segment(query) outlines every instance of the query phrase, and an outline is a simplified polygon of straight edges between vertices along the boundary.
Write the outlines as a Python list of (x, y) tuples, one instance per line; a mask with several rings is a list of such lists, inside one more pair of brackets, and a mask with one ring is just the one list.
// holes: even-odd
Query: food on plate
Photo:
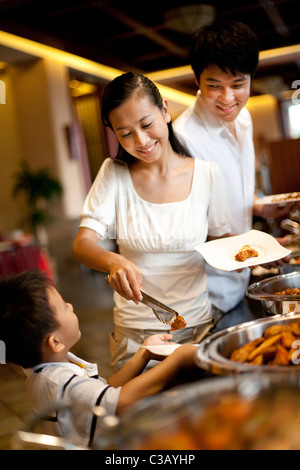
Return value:
[(279, 324), (273, 325), (266, 329), (262, 337), (255, 339), (232, 352), (230, 359), (236, 362), (240, 362), (255, 365), (269, 365), (292, 366), (298, 365), (298, 345), (300, 345), (300, 322), (293, 322), (288, 325), (281, 325)]
[(276, 295), (300, 295), (300, 289), (298, 288), (287, 288), (287, 289), (280, 291), (275, 292)]
[(284, 194), (274, 196), (274, 197), (272, 200), (272, 202), (280, 202), (289, 200), (294, 199), (299, 199), (300, 197), (300, 192), (294, 192), (290, 193)]
[(174, 321), (171, 325), (171, 331), (179, 330), (184, 328), (186, 326), (186, 322), (182, 316), (178, 315), (177, 315)]
[(254, 257), (258, 257), (258, 255), (257, 251), (248, 245), (244, 245), (238, 252), (235, 256), (235, 260), (241, 262), (245, 261), (247, 258)]

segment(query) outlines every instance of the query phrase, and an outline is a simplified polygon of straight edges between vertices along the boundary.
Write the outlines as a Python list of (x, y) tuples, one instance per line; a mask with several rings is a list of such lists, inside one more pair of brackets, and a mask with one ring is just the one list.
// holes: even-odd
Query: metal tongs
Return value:
[(288, 240), (284, 245), (287, 245), (299, 240), (300, 238), (300, 224), (297, 222), (293, 220), (289, 219), (283, 219), (281, 223), (281, 228), (287, 230), (293, 234), (293, 237)]
[[(167, 324), (171, 325), (179, 314), (176, 311), (169, 307), (165, 305), (156, 299), (147, 294), (143, 292), (141, 292), (143, 297), (141, 301), (144, 304), (151, 308), (153, 312), (158, 319), (160, 321), (166, 324)], [(110, 281), (109, 280), (109, 275), (106, 275), (105, 278), (106, 282)]]
[(143, 292), (141, 292), (143, 297), (141, 301), (144, 304), (148, 306), (152, 309), (154, 314), (155, 314), (159, 321), (171, 325), (179, 314), (176, 311), (169, 307), (165, 305), (156, 299)]

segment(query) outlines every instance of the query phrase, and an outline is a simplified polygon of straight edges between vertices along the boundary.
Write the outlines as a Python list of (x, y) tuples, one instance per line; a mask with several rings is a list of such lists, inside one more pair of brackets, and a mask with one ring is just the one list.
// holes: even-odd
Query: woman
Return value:
[[(186, 328), (173, 332), (173, 340), (180, 343), (195, 342), (203, 330), (211, 321), (203, 259), (194, 247), (210, 238), (222, 237), (230, 232), (229, 211), (226, 200), (225, 183), (216, 165), (189, 157), (174, 136), (167, 102), (163, 100), (156, 86), (147, 78), (137, 73), (129, 72), (118, 77), (107, 85), (102, 100), (102, 116), (104, 124), (114, 130), (120, 145), (118, 158), (105, 160), (85, 201), (79, 230), (74, 242), (73, 252), (77, 260), (93, 269), (109, 273), (109, 282), (114, 291), (114, 331), (111, 337), (112, 366), (117, 370), (135, 352), (147, 336), (155, 333), (170, 332), (170, 326), (159, 322), (150, 309), (139, 302), (142, 298), (141, 291), (148, 293), (179, 312), (184, 318), (187, 324)], [(115, 232), (119, 253), (107, 251), (98, 245), (99, 238), (105, 238)]]

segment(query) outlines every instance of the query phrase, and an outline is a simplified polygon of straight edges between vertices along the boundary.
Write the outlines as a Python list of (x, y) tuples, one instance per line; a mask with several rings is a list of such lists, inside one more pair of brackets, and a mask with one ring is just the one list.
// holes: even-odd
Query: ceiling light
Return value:
[(216, 16), (216, 12), (214, 7), (212, 5), (200, 4), (199, 5), (195, 4), (196, 5), (189, 5), (181, 6), (166, 12), (164, 25), (168, 28), (187, 34), (194, 34), (198, 29), (203, 27), (213, 22)]

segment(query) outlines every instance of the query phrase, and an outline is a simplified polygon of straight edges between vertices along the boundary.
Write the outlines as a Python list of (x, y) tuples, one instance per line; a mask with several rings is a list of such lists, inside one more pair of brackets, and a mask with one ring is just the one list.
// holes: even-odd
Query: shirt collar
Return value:
[[(93, 364), (85, 361), (73, 354), (74, 353), (68, 352), (68, 358), (70, 362), (59, 362), (61, 363), (53, 362), (43, 363), (33, 367), (31, 370), (34, 374), (35, 371), (36, 373), (48, 366), (55, 364), (59, 364), (63, 366), (72, 370), (78, 374), (76, 375), (82, 375), (82, 376), (86, 375), (90, 377), (97, 376), (98, 374), (98, 369), (97, 364)], [(26, 369), (25, 373), (26, 375)]]

